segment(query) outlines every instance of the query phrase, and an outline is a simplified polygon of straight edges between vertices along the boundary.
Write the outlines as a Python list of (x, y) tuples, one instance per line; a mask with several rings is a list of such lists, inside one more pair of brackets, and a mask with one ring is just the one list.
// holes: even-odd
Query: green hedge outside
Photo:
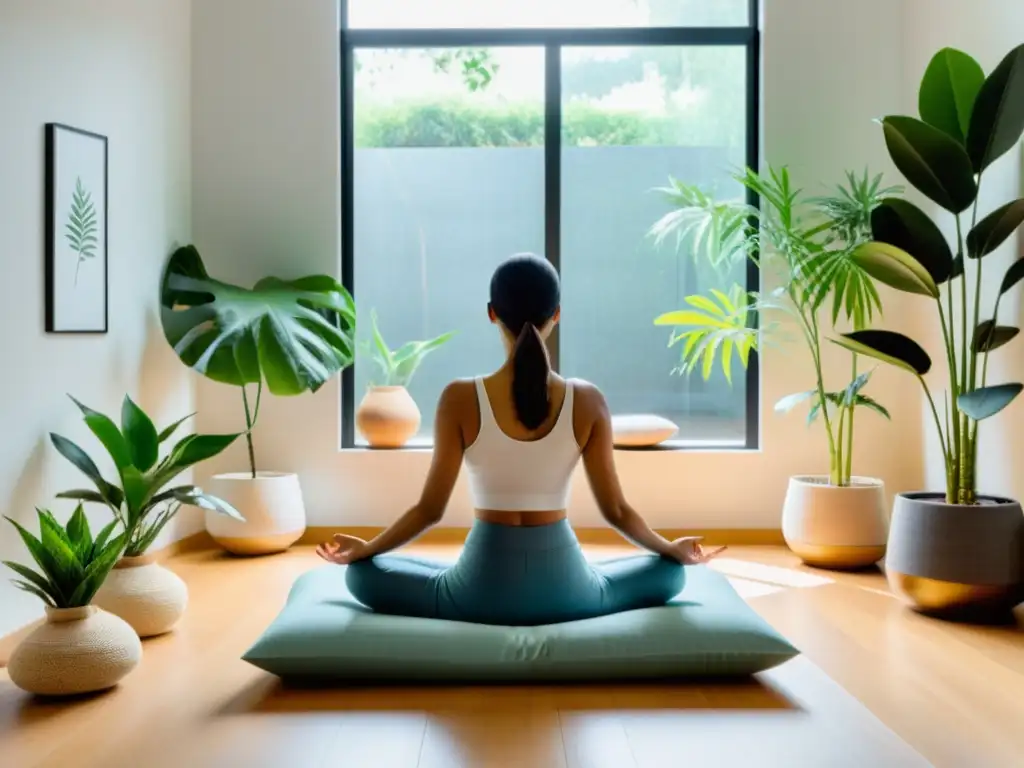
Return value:
[[(495, 107), (457, 101), (413, 103), (383, 106), (357, 101), (355, 120), (355, 141), (358, 148), (438, 147), (528, 147), (544, 145), (544, 114), (542, 105), (512, 104)], [(734, 110), (716, 109), (713, 103), (684, 116), (656, 117), (635, 113), (606, 111), (589, 104), (576, 102), (566, 105), (563, 112), (563, 143), (569, 146), (743, 146), (743, 118)]]

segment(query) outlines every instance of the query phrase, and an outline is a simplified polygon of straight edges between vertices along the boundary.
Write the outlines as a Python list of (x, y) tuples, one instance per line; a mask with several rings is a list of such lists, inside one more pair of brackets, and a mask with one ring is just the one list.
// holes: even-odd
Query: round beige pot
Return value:
[(817, 567), (840, 570), (864, 568), (876, 563), (885, 555), (888, 527), (883, 482), (871, 478), (853, 477), (849, 486), (832, 486), (826, 476), (795, 476), (790, 479), (782, 513), (782, 528), (786, 543), (806, 564)]
[(356, 427), (372, 448), (398, 448), (404, 446), (418, 431), (421, 421), (421, 414), (415, 402), (404, 387), (398, 386), (369, 387), (356, 412)]
[(9, 679), (18, 687), (33, 694), (58, 696), (91, 693), (112, 688), (137, 666), (141, 658), (142, 648), (138, 635), (125, 621), (90, 604), (86, 607), (63, 609), (46, 608), (46, 621), (23, 640), (14, 651), (8, 663)]
[(95, 596), (94, 603), (102, 609), (120, 617), (132, 627), (141, 638), (156, 636), (171, 631), (185, 612), (188, 600), (188, 591), (185, 583), (178, 575), (157, 563), (151, 554), (137, 557), (123, 557), (115, 566)]
[(243, 522), (212, 511), (206, 511), (206, 530), (221, 547), (234, 554), (249, 556), (271, 554), (285, 551), (301, 537), (306, 527), (306, 516), (298, 476), (293, 473), (259, 472), (254, 479), (250, 473), (235, 473), (215, 475), (206, 487), (207, 492), (228, 502), (245, 518)]

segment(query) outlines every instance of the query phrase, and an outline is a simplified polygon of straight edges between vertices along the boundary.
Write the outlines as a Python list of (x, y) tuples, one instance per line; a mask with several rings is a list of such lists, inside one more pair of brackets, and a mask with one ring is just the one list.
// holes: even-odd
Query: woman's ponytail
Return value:
[(548, 418), (550, 407), (548, 390), (549, 362), (541, 337), (534, 325), (526, 321), (520, 332), (514, 347), (512, 357), (512, 388), (513, 400), (517, 416), (520, 422), (530, 430), (538, 429)]

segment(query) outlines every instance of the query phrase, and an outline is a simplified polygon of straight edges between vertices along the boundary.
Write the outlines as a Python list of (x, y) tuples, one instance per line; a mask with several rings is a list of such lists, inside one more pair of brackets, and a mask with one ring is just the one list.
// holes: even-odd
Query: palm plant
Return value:
[(1020, 383), (987, 384), (990, 353), (1012, 340), (1020, 332), (1016, 327), (999, 325), (1001, 299), (1024, 277), (1024, 260), (1015, 261), (1003, 275), (989, 316), (982, 315), (983, 258), (997, 249), (1024, 221), (1024, 198), (1009, 202), (978, 221), (980, 184), (992, 163), (1017, 145), (1024, 133), (1024, 44), (1009, 53), (987, 78), (978, 63), (961, 51), (946, 48), (934, 56), (919, 89), (919, 117), (890, 116), (880, 120), (889, 154), (908, 182), (926, 198), (955, 217), (955, 253), (936, 224), (920, 208), (904, 200), (884, 200), (871, 217), (873, 239), (854, 250), (853, 261), (878, 280), (898, 290), (932, 299), (943, 337), (949, 386), (942, 417), (924, 377), (931, 368), (931, 359), (922, 347), (905, 335), (885, 330), (858, 330), (835, 340), (841, 346), (904, 369), (919, 379), (928, 400), (944, 458), (947, 504), (976, 504), (977, 423), (1002, 411), (1024, 388)]
[[(332, 377), (352, 363), (354, 355), (355, 307), (350, 294), (336, 279), (326, 275), (313, 275), (289, 281), (267, 276), (248, 289), (210, 278), (195, 246), (180, 247), (171, 257), (164, 272), (161, 300), (161, 317), (165, 338), (185, 364), (214, 381), (240, 388), (245, 417), (245, 434), (252, 477), (258, 476), (252, 433), (258, 417), (264, 381), (272, 395), (289, 396), (317, 391)], [(256, 384), (255, 404), (250, 408), (247, 386)]]
[(380, 386), (408, 386), (426, 355), (444, 344), (454, 336), (453, 332), (442, 334), (432, 339), (423, 341), (411, 341), (392, 351), (387, 344), (378, 327), (376, 312), (371, 310), (372, 336), (372, 344), (366, 345), (381, 375), (373, 380)]
[(881, 300), (866, 270), (852, 257), (856, 247), (870, 239), (870, 216), (885, 196), (897, 193), (897, 188), (883, 188), (881, 176), (847, 174), (846, 183), (825, 197), (808, 197), (793, 186), (786, 167), (760, 174), (748, 168), (734, 178), (763, 201), (760, 209), (737, 199), (721, 201), (674, 179), (666, 192), (676, 208), (653, 226), (650, 234), (660, 242), (674, 234), (677, 246), (689, 245), (697, 257), (705, 258), (720, 269), (734, 267), (741, 258), (779, 268), (780, 285), (768, 292), (749, 292), (737, 284), (728, 293), (712, 289), (709, 295), (686, 296), (687, 308), (659, 315), (654, 324), (674, 327), (669, 345), (682, 344), (679, 372), (689, 374), (699, 366), (705, 380), (711, 376), (717, 358), (730, 384), (734, 355), (745, 368), (750, 356), (779, 325), (760, 321), (778, 310), (794, 320), (813, 364), (815, 379), (813, 388), (781, 398), (775, 409), (784, 413), (805, 402), (809, 405), (808, 424), (820, 417), (824, 423), (830, 458), (830, 483), (840, 486), (849, 485), (852, 474), (854, 419), (857, 408), (867, 407), (888, 418), (887, 409), (863, 392), (872, 372), (858, 372), (856, 354), (852, 358), (851, 380), (839, 390), (827, 389), (822, 362), (822, 310), (831, 297), (829, 313), (832, 326), (844, 320), (860, 330), (881, 310)]
[(79, 503), (65, 527), (46, 509), (37, 509), (40, 533), (38, 538), (14, 520), (6, 518), (17, 530), (39, 570), (15, 562), (3, 561), (5, 565), (22, 578), (12, 580), (15, 586), (40, 598), (47, 606), (57, 609), (75, 608), (89, 605), (98, 590), (119, 558), (126, 543), (125, 533), (113, 535), (119, 521), (112, 521), (93, 538), (83, 507)]
[(201, 435), (190, 434), (180, 440), (160, 459), (160, 448), (190, 416), (179, 420), (159, 432), (145, 412), (126, 396), (123, 401), (120, 428), (112, 419), (72, 399), (83, 414), (85, 423), (105, 448), (119, 475), (120, 485), (107, 481), (89, 455), (75, 443), (61, 435), (50, 433), (51, 441), (58, 451), (93, 483), (95, 489), (77, 489), (60, 493), (57, 497), (101, 504), (109, 508), (124, 531), (124, 548), (126, 556), (137, 556), (143, 554), (183, 504), (211, 510), (242, 520), (241, 516), (231, 505), (191, 484), (165, 488), (171, 481), (189, 468), (222, 452), (238, 438), (238, 434)]

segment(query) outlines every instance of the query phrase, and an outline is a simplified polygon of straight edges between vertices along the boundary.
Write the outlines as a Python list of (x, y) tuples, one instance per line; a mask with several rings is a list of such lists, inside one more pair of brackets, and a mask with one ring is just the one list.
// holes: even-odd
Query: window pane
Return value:
[(746, 264), (741, 260), (714, 267), (702, 252), (695, 252), (693, 237), (685, 237), (677, 249), (674, 235), (658, 246), (649, 234), (653, 224), (672, 209), (664, 195), (655, 189), (667, 186), (671, 177), (719, 196), (743, 195), (730, 173), (745, 162), (745, 50), (738, 47), (654, 47), (603, 49), (566, 48), (563, 57), (562, 249), (563, 317), (560, 329), (561, 372), (593, 381), (604, 391), (614, 414), (655, 413), (669, 418), (681, 427), (678, 439), (741, 445), (745, 443), (745, 375), (734, 355), (731, 384), (727, 383), (718, 360), (711, 378), (704, 382), (699, 369), (688, 376), (672, 372), (680, 363), (681, 346), (668, 347), (671, 328), (653, 326), (655, 316), (685, 307), (685, 296), (745, 287)]
[[(408, 389), (422, 412), (421, 437), (430, 439), (437, 398), (448, 381), (492, 371), (504, 361), (498, 333), (485, 316), (492, 270), (507, 256), (521, 251), (544, 252), (544, 51), (531, 48), (493, 48), (485, 50), (356, 50), (354, 193), (354, 291), (359, 313), (359, 334), (365, 347), (370, 338), (371, 310), (376, 312), (379, 328), (392, 351), (408, 341), (426, 340), (450, 331), (455, 337), (425, 358)], [(371, 382), (380, 380), (372, 355), (363, 352), (356, 360), (356, 405)]]
[(650, 27), (749, 26), (749, 0), (349, 0), (349, 28), (366, 28), (394, 29), (399, 28), (469, 28)]

